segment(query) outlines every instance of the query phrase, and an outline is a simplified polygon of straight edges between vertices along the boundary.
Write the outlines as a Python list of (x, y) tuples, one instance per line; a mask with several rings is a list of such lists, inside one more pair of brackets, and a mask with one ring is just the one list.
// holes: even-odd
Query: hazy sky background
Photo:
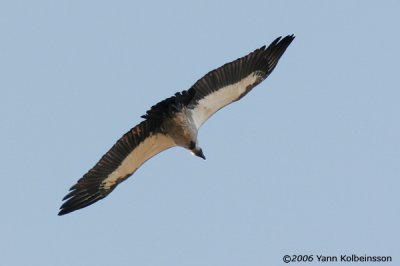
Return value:
[[(392, 255), (396, 265), (400, 260), (400, 195), (400, 103), (400, 30), (400, 1), (196, 1), (1, 1), (0, 6), (0, 165), (1, 190), (0, 197), (0, 264), (37, 266), (108, 265), (215, 265), (244, 266), (283, 265), (282, 256), (286, 254), (327, 255), (355, 254), (362, 255)], [(189, 87), (210, 70), (244, 55), (280, 36), (294, 33), (296, 37), (271, 76), (243, 99), (219, 112), (202, 127), (199, 138), (207, 159), (203, 161), (180, 148), (171, 149), (152, 159), (105, 199), (87, 208), (62, 217), (57, 216), (59, 206), (69, 187), (97, 162), (122, 134), (141, 121), (140, 117), (153, 104)]]

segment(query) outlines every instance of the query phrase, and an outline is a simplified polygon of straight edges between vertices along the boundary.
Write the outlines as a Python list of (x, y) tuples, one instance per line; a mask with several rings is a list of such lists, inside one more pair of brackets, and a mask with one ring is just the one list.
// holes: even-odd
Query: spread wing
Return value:
[(194, 84), (188, 91), (184, 91), (155, 105), (143, 116), (145, 120), (125, 134), (100, 160), (100, 161), (70, 188), (70, 192), (64, 198), (64, 202), (60, 209), (59, 216), (88, 206), (105, 197), (120, 183), (128, 178), (146, 161), (160, 152), (176, 145), (174, 141), (160, 130), (160, 125), (165, 117), (170, 117), (175, 113), (180, 111), (185, 106), (191, 110), (194, 123), (198, 129), (212, 115), (220, 109), (230, 103), (238, 100), (246, 94), (254, 87), (261, 82), (272, 72), (280, 58), (295, 37), (291, 35), (282, 39), (278, 38), (267, 47), (264, 46), (247, 55), (208, 73)]
[(220, 109), (229, 104), (240, 99), (245, 95), (253, 88), (267, 78), (277, 64), (280, 58), (295, 37), (292, 34), (281, 39), (280, 37), (273, 41), (267, 48), (264, 46), (243, 57), (238, 59), (212, 71), (196, 82), (190, 89), (195, 91), (195, 95), (189, 105), (192, 110), (192, 117), (197, 128), (200, 128), (203, 123), (211, 116)]
[(155, 155), (162, 151), (175, 146), (174, 141), (159, 130), (158, 121), (149, 120), (145, 120), (133, 128), (120, 138), (112, 148), (100, 159), (98, 163), (81, 178), (75, 185), (70, 188), (69, 194), (65, 196), (63, 200), (67, 200), (63, 204), (60, 209), (59, 216), (85, 207), (107, 196), (120, 183), (125, 180), (135, 172), (142, 164)]

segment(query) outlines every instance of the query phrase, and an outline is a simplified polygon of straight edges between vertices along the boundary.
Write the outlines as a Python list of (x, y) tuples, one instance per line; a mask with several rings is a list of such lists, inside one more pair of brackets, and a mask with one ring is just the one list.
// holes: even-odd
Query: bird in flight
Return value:
[(58, 215), (62, 215), (72, 212), (90, 205), (105, 197), (114, 190), (117, 185), (128, 178), (146, 161), (157, 154), (172, 147), (179, 146), (187, 149), (197, 156), (205, 160), (205, 156), (197, 140), (198, 131), (204, 122), (215, 113), (225, 106), (240, 99), (269, 76), (285, 51), (294, 39), (294, 35), (289, 35), (284, 38), (280, 37), (274, 40), (268, 47), (263, 46), (245, 56), (209, 72), (195, 83), (190, 89), (179, 92), (173, 96), (162, 101), (153, 106), (142, 117), (143, 121), (124, 134), (98, 162), (74, 185), (70, 189), (69, 193), (63, 198), (63, 202)]

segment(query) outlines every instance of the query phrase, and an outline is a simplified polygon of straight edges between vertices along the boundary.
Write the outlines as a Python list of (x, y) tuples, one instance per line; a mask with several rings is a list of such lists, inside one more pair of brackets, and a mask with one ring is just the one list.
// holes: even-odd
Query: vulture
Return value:
[(200, 79), (190, 88), (181, 92), (154, 105), (142, 116), (143, 120), (121, 137), (99, 161), (70, 188), (69, 193), (63, 198), (63, 202), (58, 215), (63, 215), (88, 206), (104, 198), (114, 190), (116, 186), (132, 175), (141, 165), (154, 156), (167, 149), (178, 146), (188, 149), (193, 154), (201, 158), (206, 159), (197, 139), (198, 131), (204, 123), (215, 113), (226, 105), (239, 100), (269, 76), (276, 66), (284, 52), (294, 39), (295, 35), (289, 35), (283, 38), (278, 36), (267, 48), (265, 45), (244, 56), (211, 71)]

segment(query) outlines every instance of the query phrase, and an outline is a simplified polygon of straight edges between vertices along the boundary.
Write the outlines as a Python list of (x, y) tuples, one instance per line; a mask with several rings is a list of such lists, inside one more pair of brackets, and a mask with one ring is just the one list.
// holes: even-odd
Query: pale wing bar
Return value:
[(90, 170), (70, 189), (70, 193), (63, 198), (64, 202), (60, 209), (59, 215), (61, 215), (86, 207), (107, 196), (120, 183), (125, 180), (130, 176), (146, 161), (158, 153), (175, 145), (172, 139), (162, 133), (158, 129), (158, 122), (150, 120), (145, 120), (122, 136), (117, 142), (99, 161), (94, 167)]
[(273, 70), (281, 57), (294, 38), (292, 34), (281, 39), (281, 37), (274, 40), (267, 48), (264, 46), (254, 51), (246, 56), (226, 64), (221, 67), (211, 71), (193, 85), (190, 90), (195, 90), (195, 96), (189, 104), (189, 108), (191, 108), (194, 121), (198, 129), (212, 115), (220, 109), (234, 101), (238, 100), (250, 91), (254, 87), (264, 80)]

